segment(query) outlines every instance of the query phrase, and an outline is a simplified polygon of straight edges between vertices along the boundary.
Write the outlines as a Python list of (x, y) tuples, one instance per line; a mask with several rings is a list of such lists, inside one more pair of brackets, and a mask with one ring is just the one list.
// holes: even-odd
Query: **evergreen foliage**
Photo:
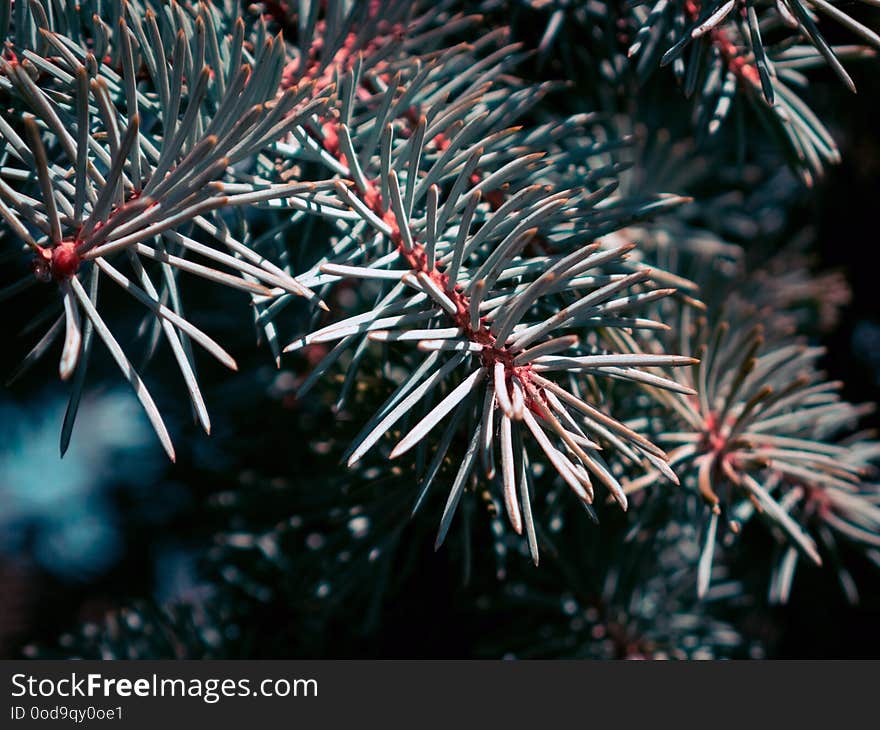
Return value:
[[(392, 603), (416, 585), (429, 548), (445, 551), (464, 576), (464, 603), (477, 625), (492, 624), (473, 651), (487, 656), (664, 657), (764, 656), (760, 636), (749, 636), (744, 617), (789, 599), (800, 558), (834, 572), (850, 601), (860, 595), (845, 558), (853, 552), (880, 563), (880, 492), (873, 473), (879, 446), (861, 425), (871, 406), (849, 404), (822, 368), (822, 337), (837, 326), (851, 293), (840, 273), (817, 271), (788, 217), (795, 201), (842, 157), (832, 133), (807, 103), (823, 67), (854, 91), (848, 66), (870, 61), (880, 44), (867, 9), (829, 0), (603, 2), (571, 0), (363, 1), (0, 0), (0, 254), (0, 300), (35, 315), (26, 330), (33, 343), (10, 382), (55, 357), (70, 398), (59, 434), (62, 456), (76, 438), (76, 416), (102, 348), (128, 382), (169, 458), (186, 455), (174, 474), (213, 485), (198, 515), (210, 536), (200, 558), (199, 586), (167, 601), (132, 595), (131, 605), (26, 653), (106, 657), (322, 655), (335, 628), (379, 638)], [(210, 434), (209, 406), (222, 414), (216, 448), (181, 424), (187, 412)], [(221, 379), (202, 358), (202, 350), (231, 372)], [(266, 362), (281, 370), (267, 386)]]

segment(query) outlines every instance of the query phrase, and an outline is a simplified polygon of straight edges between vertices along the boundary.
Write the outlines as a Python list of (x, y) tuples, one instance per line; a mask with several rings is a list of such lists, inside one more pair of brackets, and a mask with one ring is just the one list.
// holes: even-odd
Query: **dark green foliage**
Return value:
[[(775, 603), (789, 599), (798, 555), (833, 565), (850, 599), (856, 588), (836, 554), (842, 541), (874, 558), (880, 541), (880, 493), (872, 479), (877, 446), (858, 426), (868, 408), (848, 404), (820, 368), (816, 338), (834, 328), (850, 292), (838, 273), (815, 273), (787, 211), (841, 154), (831, 134), (800, 98), (811, 90), (805, 71), (824, 64), (852, 86), (840, 60), (874, 55), (866, 47), (829, 45), (813, 16), (828, 16), (875, 48), (875, 33), (826, 0), (625, 3), (569, 2), (267, 2), (248, 5), (144, 0), (0, 2), (0, 24), (6, 36), (0, 78), (0, 198), (3, 299), (41, 301), (40, 336), (16, 377), (60, 345), (60, 378), (72, 380), (60, 451), (68, 447), (94, 344), (100, 340), (132, 387), (171, 459), (171, 431), (139, 372), (167, 343), (197, 424), (211, 430), (193, 342), (232, 371), (240, 365), (197, 321), (207, 300), (193, 277), (226, 287), (212, 306), (248, 305), (268, 361), (283, 370), (271, 384), (241, 373), (241, 398), (216, 398), (225, 415), (219, 450), (244, 473), (225, 473), (204, 510), (213, 537), (203, 556), (198, 589), (166, 606), (142, 601), (50, 649), (86, 657), (271, 655), (257, 620), (286, 606), (292, 625), (279, 652), (319, 656), (336, 625), (360, 635), (382, 632), (388, 610), (417, 583), (426, 547), (442, 548), (465, 577), (465, 602), (475, 617), (517, 612), (517, 630), (492, 634), (481, 650), (489, 655), (694, 658), (762, 655), (739, 625), (743, 607), (757, 611), (764, 597), (736, 574), (741, 533), (761, 519), (778, 554), (758, 567)], [(254, 429), (235, 419), (265, 406), (267, 391), (278, 412)], [(103, 293), (108, 280), (136, 299), (111, 308)], [(214, 481), (224, 469), (202, 462), (188, 477)], [(164, 384), (168, 362), (151, 373)]]

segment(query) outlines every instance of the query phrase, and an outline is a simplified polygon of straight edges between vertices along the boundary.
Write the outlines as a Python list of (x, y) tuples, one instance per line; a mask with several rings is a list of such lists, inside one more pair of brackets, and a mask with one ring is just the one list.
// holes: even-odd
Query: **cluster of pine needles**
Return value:
[[(801, 561), (832, 568), (850, 600), (859, 592), (841, 556), (854, 548), (880, 564), (880, 488), (873, 472), (880, 446), (859, 424), (871, 407), (847, 403), (822, 369), (821, 334), (834, 325), (850, 294), (839, 274), (815, 272), (807, 258), (750, 214), (760, 206), (782, 210), (841, 158), (833, 137), (806, 102), (813, 68), (826, 65), (850, 88), (846, 64), (874, 56), (880, 37), (833, 0), (661, 0), (657, 2), (316, 0), (258, 2), (161, 0), (0, 0), (0, 302), (37, 309), (32, 346), (9, 381), (23, 377), (40, 359), (55, 358), (70, 395), (59, 438), (62, 456), (70, 445), (91, 362), (108, 355), (132, 389), (170, 460), (177, 454), (153, 381), (178, 395), (208, 434), (212, 402), (199, 374), (204, 354), (234, 372), (238, 362), (199, 317), (202, 285), (220, 288), (222, 311), (245, 313), (269, 362), (291, 375), (284, 402), (319, 414), (324, 426), (285, 434), (324, 457), (320, 484), (304, 473), (245, 478), (218, 501), (228, 518), (206, 560), (212, 589), (180, 605), (128, 609), (62, 644), (75, 654), (108, 656), (219, 655), (245, 623), (251, 601), (285, 600), (325, 616), (364, 593), (379, 616), (385, 588), (417, 572), (401, 545), (432, 543), (461, 554), (471, 581), (483, 573), (503, 579), (473, 609), (517, 610), (529, 627), (488, 640), (486, 654), (701, 657), (741, 652), (750, 642), (711, 608), (744, 600), (787, 602)], [(740, 583), (732, 559), (746, 536), (773, 546), (760, 556), (766, 590)], [(687, 122), (667, 129), (651, 124), (649, 85), (672, 81), (664, 98)], [(856, 44), (833, 46), (819, 30), (831, 21)], [(754, 271), (751, 240), (778, 241)], [(146, 376), (143, 369), (165, 347), (172, 359)], [(276, 509), (248, 510), (254, 499)]]

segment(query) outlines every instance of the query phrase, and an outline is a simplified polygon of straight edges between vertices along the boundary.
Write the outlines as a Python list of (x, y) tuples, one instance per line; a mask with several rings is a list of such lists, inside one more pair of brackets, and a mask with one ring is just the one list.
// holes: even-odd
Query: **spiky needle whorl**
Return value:
[[(841, 383), (827, 381), (816, 365), (824, 350), (789, 340), (770, 339), (765, 344), (762, 326), (742, 320), (733, 328), (725, 320), (711, 327), (702, 322), (694, 328), (686, 311), (679, 326), (692, 337), (694, 351), (702, 361), (692, 374), (680, 373), (681, 382), (694, 388), (697, 394), (681, 397), (662, 395), (679, 426), (665, 425), (657, 435), (658, 442), (673, 448), (668, 459), (685, 484), (697, 490), (709, 508), (698, 580), (699, 593), (707, 591), (715, 543), (725, 519), (733, 532), (738, 532), (742, 523), (759, 513), (792, 548), (786, 559), (793, 562), (799, 552), (818, 565), (822, 560), (809, 526), (823, 522), (845, 535), (867, 545), (877, 545), (880, 520), (874, 489), (860, 482), (870, 471), (862, 441), (852, 445), (837, 440), (854, 426), (867, 409), (844, 402), (838, 393)], [(629, 494), (651, 484), (649, 474), (626, 485)], [(683, 335), (683, 348), (688, 351), (688, 335)]]
[[(591, 176), (591, 158), (605, 151), (604, 144), (566, 147), (565, 133), (590, 119), (565, 120), (528, 131), (506, 125), (535, 103), (536, 89), (509, 91), (492, 81), (506, 68), (514, 48), (504, 47), (475, 63), (472, 48), (452, 48), (444, 54), (444, 64), (415, 65), (404, 61), (366, 71), (357, 63), (341, 80), (338, 118), (324, 123), (320, 161), (342, 178), (335, 189), (350, 210), (326, 213), (339, 230), (332, 252), (298, 280), (328, 298), (327, 287), (347, 278), (363, 281), (367, 309), (293, 340), (286, 352), (324, 343), (337, 343), (300, 390), (301, 395), (348, 350), (355, 350), (345, 381), (349, 388), (370, 342), (412, 343), (426, 355), (420, 362), (408, 357), (409, 372), (345, 453), (353, 465), (417, 407), (427, 411), (390, 452), (392, 459), (425, 442), (425, 436), (452, 414), (422, 479), (422, 495), (431, 485), (456, 434), (463, 430), (467, 447), (448, 498), (437, 541), (441, 543), (479, 460), (490, 480), (495, 476), (496, 453), (501, 464), (501, 487), (510, 523), (517, 532), (526, 531), (536, 561), (537, 545), (529, 502), (530, 443), (587, 506), (594, 500), (593, 479), (605, 485), (625, 508), (624, 492), (601, 452), (600, 440), (674, 478), (661, 450), (596, 406), (584, 392), (593, 377), (622, 379), (690, 392), (670, 379), (640, 371), (640, 367), (692, 365), (690, 357), (609, 352), (602, 347), (601, 333), (612, 328), (663, 329), (666, 325), (636, 316), (639, 308), (672, 292), (649, 285), (650, 270), (626, 271), (621, 266), (632, 244), (606, 248), (590, 241), (607, 231), (678, 201), (665, 195), (648, 200), (612, 199), (613, 185), (601, 184), (601, 172)], [(576, 165), (586, 170), (583, 189), (565, 189), (558, 185), (559, 172)], [(288, 148), (293, 159), (317, 156), (299, 143)]]
[[(264, 207), (269, 200), (291, 208), (304, 207), (326, 183), (274, 181), (272, 168), (253, 159), (325, 103), (325, 95), (308, 84), (277, 94), (285, 59), (281, 38), (246, 38), (244, 20), (233, 21), (211, 5), (188, 6), (124, 2), (112, 4), (114, 13), (96, 17), (89, 37), (65, 15), (47, 14), (40, 3), (16, 3), (12, 29), (0, 60), (0, 88), (5, 108), (0, 117), (3, 167), (0, 173), (0, 213), (24, 255), (32, 258), (33, 274), (0, 291), (1, 299), (30, 290), (37, 281), (57, 287), (63, 311), (24, 361), (28, 367), (64, 333), (60, 370), (62, 380), (78, 373), (62, 433), (62, 452), (67, 448), (94, 336), (103, 342), (134, 389), (170, 457), (174, 456), (170, 436), (149, 391), (103, 318), (98, 300), (99, 280), (112, 280), (140, 302), (168, 341), (188, 389), (198, 419), (207, 432), (211, 425), (197, 381), (190, 340), (195, 341), (230, 369), (236, 362), (221, 346), (185, 318), (178, 278), (183, 271), (267, 299), (286, 292), (316, 300), (316, 295), (232, 234), (222, 214), (233, 207)], [(3, 0), (3, 31), (9, 23), (9, 0)]]

